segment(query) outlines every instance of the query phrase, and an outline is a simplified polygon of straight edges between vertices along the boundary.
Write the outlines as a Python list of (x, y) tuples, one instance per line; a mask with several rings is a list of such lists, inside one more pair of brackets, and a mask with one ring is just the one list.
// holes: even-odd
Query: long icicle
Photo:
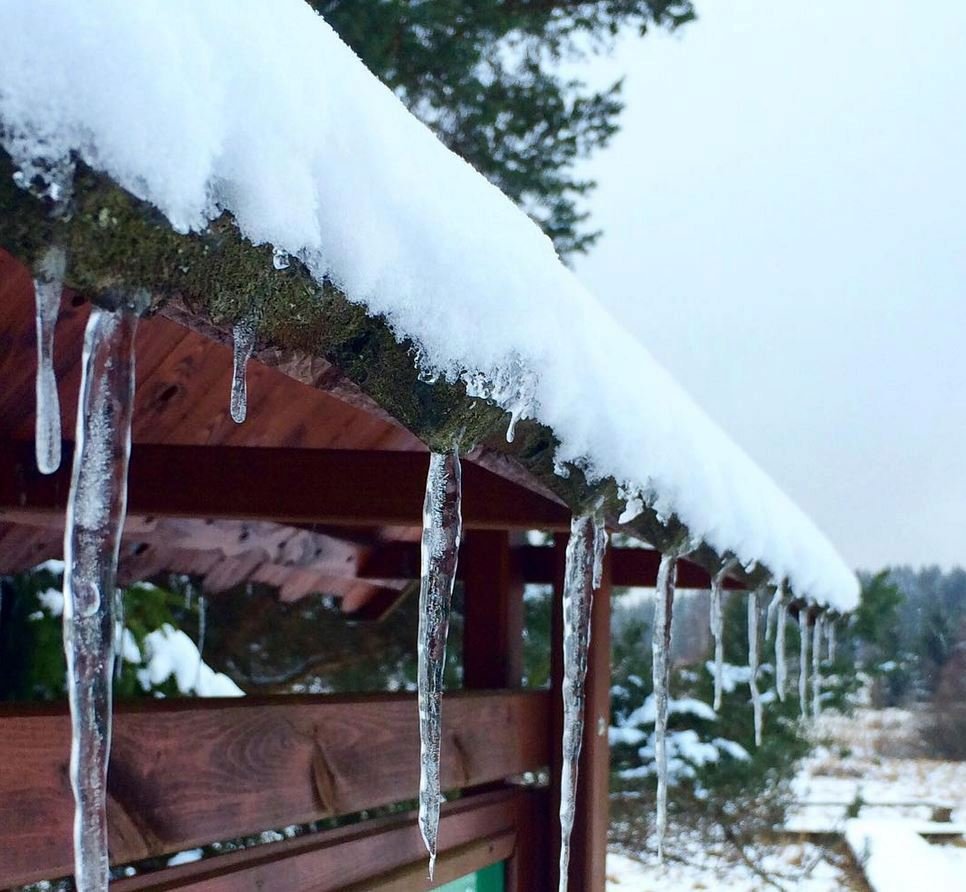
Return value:
[(723, 563), (718, 571), (711, 577), (710, 602), (710, 625), (714, 643), (714, 692), (713, 707), (716, 712), (721, 709), (723, 690), (724, 641), (723, 634), (723, 587), (725, 578), (737, 562), (733, 560), (728, 560)]
[(827, 625), (827, 637), (828, 659), (830, 664), (834, 664), (836, 657), (836, 621), (834, 617), (829, 617)]
[(47, 250), (37, 266), (34, 283), (36, 314), (35, 313), (38, 364), (35, 384), (36, 404), (35, 448), (38, 469), (44, 474), (52, 474), (59, 468), (61, 461), (61, 417), (57, 384), (54, 368), (54, 336), (59, 313), (67, 255), (55, 245)]
[(106, 780), (111, 738), (111, 709), (114, 623), (113, 611), (118, 550), (126, 511), (127, 481), (135, 375), (134, 340), (138, 315), (124, 307), (113, 312), (94, 307), (85, 332), (82, 379), (77, 414), (76, 441), (64, 544), (65, 565), (63, 623), (72, 728), (70, 777), (75, 799), (74, 840), (75, 883), (83, 892), (99, 892), (108, 888), (109, 862), (106, 810)]
[(418, 697), (420, 744), (419, 827), (429, 855), (429, 878), (433, 877), (436, 855), (441, 796), (440, 769), (441, 739), (441, 709), (448, 629), (452, 596), (462, 531), (461, 510), (461, 469), (458, 453), (431, 453), (425, 494), (421, 548), (421, 577), (419, 601), (418, 654)]
[(761, 615), (761, 610), (757, 591), (751, 591), (748, 596), (748, 613), (747, 618), (748, 630), (749, 664), (749, 687), (753, 709), (755, 742), (757, 746), (761, 746), (762, 740), (763, 715), (761, 695), (758, 686), (759, 652), (759, 631)]
[(657, 771), (657, 802), (656, 829), (658, 860), (663, 864), (664, 854), (664, 843), (667, 825), (667, 760), (666, 739), (670, 674), (670, 657), (674, 591), (678, 551), (669, 551), (662, 554), (656, 582), (656, 597), (652, 645), (653, 682), (656, 712), (655, 719), (655, 755)]
[(787, 681), (786, 636), (788, 609), (787, 600), (783, 599), (777, 608), (775, 647), (775, 673), (777, 694), (781, 702), (785, 701)]
[(813, 625), (812, 660), (812, 717), (818, 719), (821, 711), (821, 658), (823, 630), (823, 616), (821, 612), (816, 615)]
[(566, 892), (569, 878), (570, 841), (575, 815), (577, 780), (584, 724), (585, 700), (585, 686), (591, 630), (591, 615), (594, 589), (600, 585), (607, 538), (603, 525), (590, 515), (580, 515), (573, 518), (566, 552), (563, 594), (563, 725), (560, 818), (561, 837), (558, 892)]
[(766, 615), (765, 641), (771, 640), (775, 630), (778, 611), (784, 597), (785, 592), (784, 587), (784, 580), (780, 580), (777, 585), (773, 596), (768, 605)]
[(808, 707), (807, 688), (809, 665), (809, 635), (807, 611), (803, 605), (799, 610), (798, 617), (800, 637), (800, 656), (799, 677), (798, 681), (799, 689), (800, 712), (802, 718), (807, 718)]

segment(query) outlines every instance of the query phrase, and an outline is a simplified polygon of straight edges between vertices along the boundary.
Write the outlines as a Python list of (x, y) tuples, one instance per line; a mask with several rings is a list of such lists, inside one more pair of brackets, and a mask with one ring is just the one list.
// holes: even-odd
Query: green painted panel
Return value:
[(497, 863), (486, 867), (477, 872), (446, 884), (437, 888), (437, 892), (505, 892), (505, 867), (503, 863)]

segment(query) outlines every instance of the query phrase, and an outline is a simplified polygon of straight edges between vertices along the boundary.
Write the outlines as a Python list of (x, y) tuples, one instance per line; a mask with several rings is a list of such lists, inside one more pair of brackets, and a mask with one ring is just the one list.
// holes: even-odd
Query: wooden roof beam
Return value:
[[(134, 445), (130, 464), (128, 511), (130, 517), (163, 516), (265, 520), (289, 524), (329, 524), (349, 526), (421, 526), (428, 453), (381, 451), (163, 445), (143, 443)], [(569, 529), (571, 513), (567, 507), (514, 484), (470, 462), (463, 463), (463, 519), (466, 529)], [(66, 443), (61, 469), (48, 477), (37, 471), (32, 443), (0, 441), (0, 521), (17, 522), (18, 515), (65, 511), (69, 489), (72, 446)]]

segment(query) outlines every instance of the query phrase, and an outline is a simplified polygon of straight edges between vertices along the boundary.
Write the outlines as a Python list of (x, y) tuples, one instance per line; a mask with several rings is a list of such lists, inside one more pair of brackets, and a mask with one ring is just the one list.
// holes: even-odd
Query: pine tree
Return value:
[(575, 174), (575, 162), (607, 144), (619, 127), (621, 81), (599, 91), (562, 72), (560, 63), (608, 49), (621, 30), (647, 31), (651, 26), (674, 29), (696, 17), (690, 0), (428, 0), (310, 0), (315, 7), (365, 63), (451, 148), (514, 200), (546, 231), (562, 257), (589, 250), (600, 233), (587, 227), (588, 214), (579, 203), (596, 184)]

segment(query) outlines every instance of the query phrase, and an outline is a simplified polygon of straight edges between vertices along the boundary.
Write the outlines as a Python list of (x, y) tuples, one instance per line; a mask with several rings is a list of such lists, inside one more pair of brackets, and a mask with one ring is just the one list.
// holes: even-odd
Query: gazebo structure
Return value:
[[(570, 877), (571, 889), (602, 889), (608, 812), (609, 594), (612, 586), (655, 586), (701, 587), (717, 576), (734, 589), (785, 591), (794, 610), (850, 609), (856, 585), (826, 541), (575, 284), (522, 214), (429, 137), (317, 19), (294, 0), (267, 14), (238, 15), (227, 38), (199, 13), (177, 26), (228, 68), (243, 42), (269, 25), (292, 42), (293, 64), (263, 71), (264, 89), (240, 115), (231, 99), (261, 89), (240, 76), (221, 85), (224, 154), (249, 125), (264, 135), (279, 123), (267, 95), (292, 108), (316, 64), (335, 79), (321, 89), (334, 123), (322, 152), (311, 127), (277, 140), (278, 157), (237, 158), (194, 184), (173, 183), (164, 147), (200, 139), (188, 92), (178, 134), (147, 139), (152, 111), (126, 110), (123, 125), (86, 101), (116, 86), (87, 73), (98, 39), (119, 47), (132, 81), (147, 86), (154, 75), (136, 61), (152, 41), (133, 16), (92, 15), (72, 63), (81, 80), (76, 96), (54, 69), (71, 30), (21, 16), (9, 24), (13, 39), (31, 37), (36, 64), (9, 52), (0, 66), (0, 454), (0, 574), (62, 556), (75, 441), (66, 436), (58, 470), (42, 475), (35, 460), (37, 347), (34, 289), (48, 277), (51, 247), (67, 257), (52, 359), (65, 432), (75, 430), (89, 315), (139, 308), (127, 509), (116, 572), (122, 584), (170, 571), (200, 576), (211, 593), (251, 580), (273, 586), (284, 601), (323, 591), (338, 598), (347, 618), (378, 623), (428, 569), (420, 545), (430, 453), (462, 454), (462, 540), (457, 573), (464, 586), (463, 690), (446, 693), (443, 706), (442, 789), (460, 794), (442, 806), (436, 882), (487, 869), (502, 889), (556, 888), (565, 692), (573, 683), (564, 661), (566, 546), (574, 515), (642, 540), (649, 547), (606, 550), (593, 604)], [(120, 864), (271, 829), (410, 801), (419, 793), (420, 742), (414, 694), (359, 694), (117, 704), (106, 803), (111, 862)], [(414, 889), (427, 887), (425, 853), (412, 813), (367, 820), (115, 882), (116, 889)], [(71, 873), (70, 722), (66, 707), (0, 706), (0, 888)], [(521, 689), (523, 586), (530, 581), (555, 585), (553, 679), (547, 692)], [(228, 398), (254, 336), (244, 424), (232, 420)], [(266, 184), (290, 163), (297, 187), (317, 190), (274, 207)], [(640, 375), (640, 399), (628, 404), (607, 351), (629, 351), (625, 367)], [(488, 288), (518, 316), (526, 337), (513, 340), (514, 322), (472, 300)], [(141, 148), (130, 154), (110, 141), (125, 127), (141, 129)], [(313, 247), (286, 214), (332, 238), (326, 253)], [(527, 529), (555, 533), (553, 547), (526, 545)], [(299, 150), (311, 142), (313, 179), (301, 179)], [(549, 786), (520, 781), (549, 768)], [(29, 108), (45, 103), (48, 117), (34, 121)], [(344, 180), (324, 167), (341, 158)]]

